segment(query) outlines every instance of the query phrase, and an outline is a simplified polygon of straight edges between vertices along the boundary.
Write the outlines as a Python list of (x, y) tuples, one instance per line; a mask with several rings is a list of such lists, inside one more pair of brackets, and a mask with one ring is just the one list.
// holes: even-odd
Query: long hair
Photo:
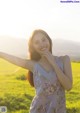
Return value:
[[(38, 29), (36, 30), (34, 30), (29, 40), (28, 47), (29, 47), (29, 51), (30, 59), (34, 61), (39, 61), (41, 57), (39, 53), (36, 52), (33, 46), (33, 40), (34, 36), (38, 33), (40, 33), (44, 34), (49, 41), (50, 45), (50, 51), (52, 54), (52, 41), (49, 36), (44, 30)], [(31, 71), (28, 71), (27, 78), (30, 84), (30, 85), (34, 87), (33, 74)]]

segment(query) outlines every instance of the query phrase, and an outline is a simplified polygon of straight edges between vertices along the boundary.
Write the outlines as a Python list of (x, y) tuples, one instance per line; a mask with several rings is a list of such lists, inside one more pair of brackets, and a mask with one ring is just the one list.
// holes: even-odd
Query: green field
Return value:
[[(9, 64), (9, 63), (2, 60), (0, 60), (0, 73), (1, 71), (0, 76), (0, 106), (7, 106), (7, 108), (8, 112), (6, 113), (29, 113), (29, 108), (34, 95), (35, 95), (35, 93), (34, 88), (31, 87), (26, 79), (27, 72), (28, 71), (21, 68), (17, 67), (14, 65)], [(67, 113), (80, 113), (80, 63), (73, 63), (72, 61), (71, 66), (72, 64), (73, 81), (73, 86), (72, 90), (68, 92), (66, 90), (66, 98), (67, 102), (66, 100)], [(4, 69), (8, 70), (7, 71), (6, 70), (3, 74)], [(17, 70), (17, 71), (14, 70), (18, 69)], [(10, 74), (9, 72), (10, 70)]]

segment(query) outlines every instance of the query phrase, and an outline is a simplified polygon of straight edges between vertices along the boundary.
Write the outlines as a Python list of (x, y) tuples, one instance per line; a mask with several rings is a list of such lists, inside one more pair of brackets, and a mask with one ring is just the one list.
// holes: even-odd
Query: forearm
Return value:
[(61, 58), (64, 66), (62, 67), (64, 67), (64, 71), (61, 70), (58, 66), (56, 62), (56, 61), (55, 57), (51, 54), (52, 53), (48, 51), (44, 51), (43, 54), (43, 55), (48, 61), (52, 66), (56, 73), (58, 79), (61, 84), (66, 90), (70, 90), (72, 87), (72, 74), (71, 67), (70, 60), (69, 56), (65, 55), (65, 56)]
[(20, 58), (6, 53), (0, 52), (0, 58), (2, 58), (10, 62), (11, 63), (21, 67), (24, 67), (24, 65), (23, 65), (25, 61), (25, 60)]
[(63, 87), (67, 90), (70, 90), (72, 87), (72, 83), (69, 77), (63, 73), (63, 72), (58, 66), (55, 62), (53, 66), (53, 62), (52, 65), (55, 71), (58, 78), (58, 79)]

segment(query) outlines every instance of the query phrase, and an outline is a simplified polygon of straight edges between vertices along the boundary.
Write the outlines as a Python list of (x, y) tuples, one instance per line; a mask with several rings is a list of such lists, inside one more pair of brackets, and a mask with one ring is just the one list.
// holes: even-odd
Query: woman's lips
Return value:
[(42, 51), (48, 49), (46, 48), (41, 48), (43, 49), (39, 49)]

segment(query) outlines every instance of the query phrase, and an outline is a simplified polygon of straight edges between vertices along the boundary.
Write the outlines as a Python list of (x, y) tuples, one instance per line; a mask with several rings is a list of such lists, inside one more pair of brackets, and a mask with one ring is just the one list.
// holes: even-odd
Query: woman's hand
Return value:
[(47, 50), (43, 50), (45, 51), (41, 51), (42, 56), (46, 58), (51, 65), (52, 63), (55, 64), (55, 59), (51, 52)]

